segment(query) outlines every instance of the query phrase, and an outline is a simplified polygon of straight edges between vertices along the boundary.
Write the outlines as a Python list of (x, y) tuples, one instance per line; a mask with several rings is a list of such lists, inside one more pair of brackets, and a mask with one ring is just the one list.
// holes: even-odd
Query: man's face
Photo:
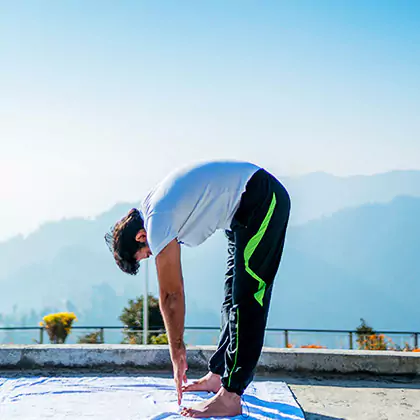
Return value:
[(147, 235), (145, 230), (141, 229), (137, 234), (136, 237), (136, 241), (139, 242), (146, 244), (138, 250), (135, 255), (136, 260), (139, 261), (149, 258), (152, 254), (150, 249), (147, 243)]
[(145, 245), (147, 246), (143, 247), (136, 252), (135, 257), (137, 261), (141, 261), (141, 260), (149, 258), (152, 254), (148, 245)]

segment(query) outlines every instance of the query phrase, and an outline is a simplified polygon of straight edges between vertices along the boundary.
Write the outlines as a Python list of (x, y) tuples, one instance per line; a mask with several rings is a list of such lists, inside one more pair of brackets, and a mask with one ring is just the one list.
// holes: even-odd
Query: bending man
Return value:
[[(182, 414), (189, 417), (235, 416), (242, 413), (241, 396), (253, 378), (256, 366), (262, 349), (273, 284), (280, 262), (283, 250), (290, 209), (290, 201), (288, 193), (279, 181), (265, 170), (251, 163), (231, 161), (217, 161), (200, 164), (177, 171), (168, 176), (151, 191), (143, 201), (139, 210), (133, 209), (115, 225), (106, 238), (119, 267), (126, 273), (137, 274), (140, 260), (155, 255), (160, 293), (160, 306), (168, 336), (170, 352), (178, 395), (178, 403), (181, 404), (182, 392), (201, 390), (212, 391), (216, 395), (201, 405), (182, 409)], [(222, 330), (217, 350), (209, 362), (209, 374), (190, 385), (185, 387), (187, 366), (184, 339), (185, 304), (180, 252), (181, 245), (198, 246), (216, 231), (225, 230), (228, 241), (227, 270), (225, 278), (225, 295), (222, 307)]]

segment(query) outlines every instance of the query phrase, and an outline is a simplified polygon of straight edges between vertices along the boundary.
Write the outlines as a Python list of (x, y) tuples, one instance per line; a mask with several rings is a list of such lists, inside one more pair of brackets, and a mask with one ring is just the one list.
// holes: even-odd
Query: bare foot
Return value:
[(181, 415), (187, 417), (198, 418), (221, 417), (233, 417), (242, 414), (241, 397), (235, 393), (229, 392), (222, 387), (215, 396), (206, 401), (189, 408), (183, 408), (181, 411)]
[(188, 385), (183, 385), (182, 390), (183, 392), (202, 391), (217, 393), (221, 387), (221, 379), (219, 375), (210, 372), (200, 379)]

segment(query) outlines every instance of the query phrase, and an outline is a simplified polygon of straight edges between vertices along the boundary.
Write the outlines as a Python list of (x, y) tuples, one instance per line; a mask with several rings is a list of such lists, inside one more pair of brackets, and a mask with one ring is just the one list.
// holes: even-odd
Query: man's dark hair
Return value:
[(108, 233), (105, 234), (105, 240), (114, 257), (117, 264), (122, 271), (131, 275), (137, 275), (139, 268), (139, 262), (136, 260), (135, 255), (138, 250), (146, 245), (146, 243), (139, 242), (136, 240), (136, 236), (139, 231), (144, 228), (144, 222), (138, 210), (134, 208), (129, 211), (129, 213), (115, 224)]

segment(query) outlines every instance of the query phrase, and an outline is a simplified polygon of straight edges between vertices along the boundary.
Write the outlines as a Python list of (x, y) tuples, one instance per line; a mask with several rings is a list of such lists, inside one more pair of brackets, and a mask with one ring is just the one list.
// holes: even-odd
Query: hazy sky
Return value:
[(399, 0), (269, 1), (178, 1), (79, 0), (43, 1), (0, 0), (0, 240), (20, 232), (26, 233), (43, 221), (76, 215), (94, 215), (122, 200), (136, 200), (170, 169), (196, 160), (230, 158), (251, 160), (281, 175), (324, 171), (340, 175), (383, 172), (393, 169), (420, 169), (420, 2)]

